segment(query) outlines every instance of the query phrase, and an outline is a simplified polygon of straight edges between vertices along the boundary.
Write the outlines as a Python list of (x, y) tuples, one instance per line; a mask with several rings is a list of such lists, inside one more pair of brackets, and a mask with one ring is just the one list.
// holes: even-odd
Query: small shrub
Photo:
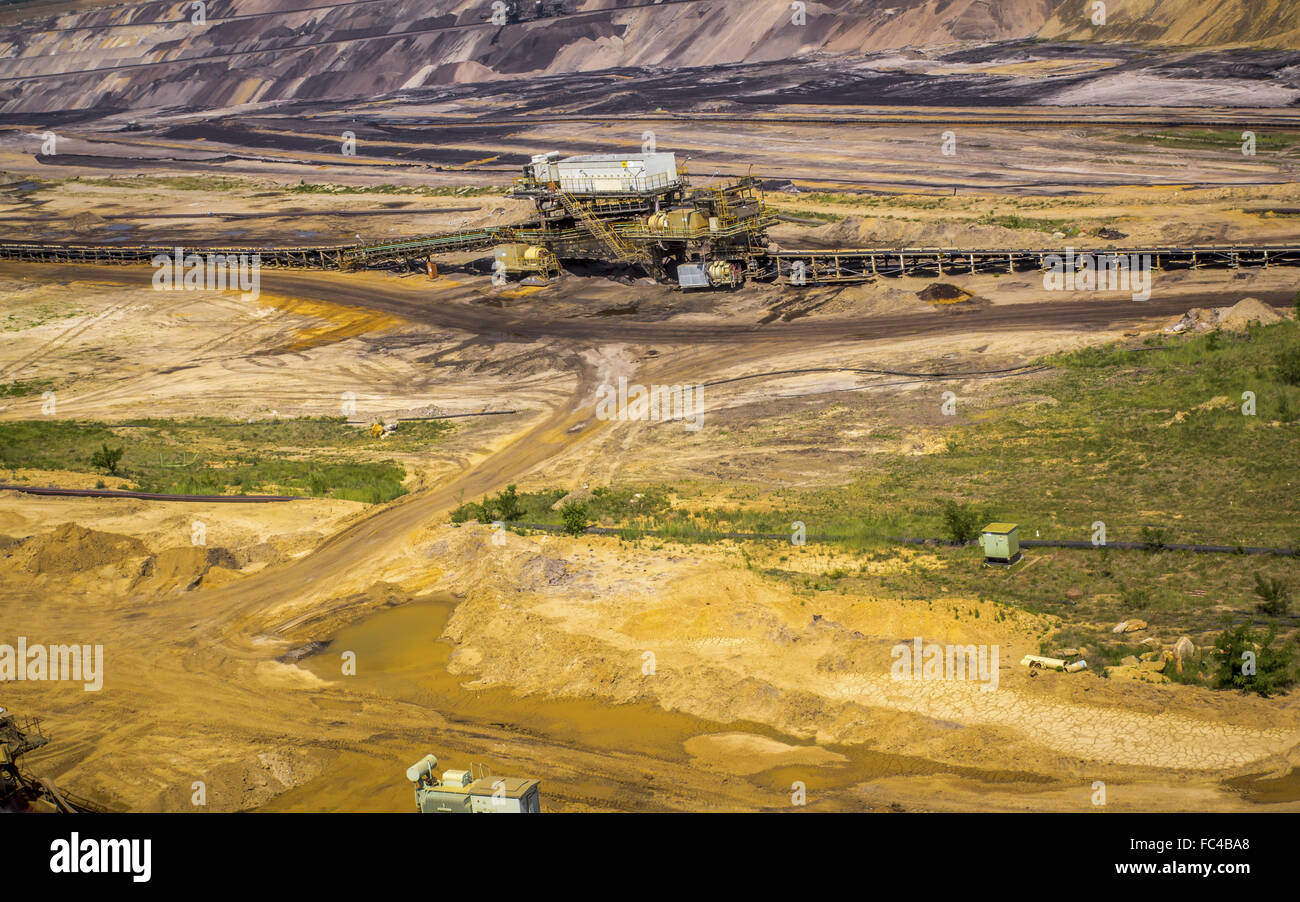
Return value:
[(520, 506), (516, 484), (510, 484), (496, 497), (494, 507), (497, 514), (497, 519), (508, 522), (522, 519), (523, 512)]
[(583, 534), (589, 526), (586, 505), (578, 502), (569, 502), (562, 506), (560, 511), (565, 533), (572, 536), (578, 536)]
[(104, 443), (101, 448), (93, 452), (91, 459), (91, 465), (108, 471), (110, 475), (116, 475), (118, 471), (118, 466), (124, 454), (124, 447), (112, 448)]
[(1150, 588), (1144, 585), (1139, 585), (1132, 587), (1120, 587), (1120, 594), (1125, 610), (1141, 611), (1150, 608), (1152, 601), (1152, 594)]
[(979, 533), (979, 513), (966, 505), (960, 505), (950, 499), (944, 503), (943, 514), (944, 526), (949, 539), (957, 544), (963, 544), (975, 538)]
[(1159, 527), (1142, 527), (1141, 536), (1144, 548), (1147, 552), (1157, 552), (1166, 549), (1166, 529)]
[(489, 522), (491, 518), (484, 510), (482, 505), (473, 502), (469, 502), (459, 506), (451, 512), (450, 519), (453, 524), (462, 524), (469, 520), (474, 520), (481, 523)]
[(1255, 593), (1262, 601), (1255, 606), (1262, 613), (1272, 616), (1281, 616), (1288, 613), (1290, 600), (1289, 595), (1289, 589), (1286, 584), (1279, 579), (1263, 577), (1258, 573), (1255, 573)]
[(1300, 344), (1291, 344), (1277, 353), (1275, 359), (1276, 368), (1281, 381), (1294, 386), (1300, 386)]
[(319, 469), (314, 469), (308, 473), (308, 483), (309, 491), (312, 496), (324, 496), (329, 490), (329, 485), (323, 473)]
[[(1220, 659), (1215, 674), (1215, 685), (1221, 689), (1238, 689), (1244, 692), (1255, 692), (1262, 696), (1268, 696), (1288, 687), (1294, 682), (1293, 651), (1287, 643), (1273, 647), (1277, 636), (1276, 625), (1261, 634), (1244, 624), (1235, 628), (1227, 627), (1215, 642), (1215, 650)], [(1253, 656), (1253, 673), (1248, 672), (1247, 661)]]

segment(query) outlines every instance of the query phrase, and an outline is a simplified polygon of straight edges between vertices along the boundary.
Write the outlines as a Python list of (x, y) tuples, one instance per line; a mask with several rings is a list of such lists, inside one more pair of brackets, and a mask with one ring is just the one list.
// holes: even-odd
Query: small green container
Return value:
[(997, 522), (990, 524), (983, 529), (981, 537), (981, 545), (988, 563), (1005, 564), (1014, 563), (1020, 556), (1018, 525), (1013, 523)]

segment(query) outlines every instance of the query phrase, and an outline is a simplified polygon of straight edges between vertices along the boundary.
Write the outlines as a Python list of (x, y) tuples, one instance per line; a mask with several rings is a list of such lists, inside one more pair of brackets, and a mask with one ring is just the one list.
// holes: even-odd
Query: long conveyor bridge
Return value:
[[(1143, 259), (1155, 270), (1284, 266), (1300, 266), (1300, 243), (1275, 245), (1109, 246), (1090, 246), (1029, 249), (895, 248), (751, 248), (748, 277), (797, 285), (813, 285), (869, 281), (875, 278), (906, 275), (930, 276), (1041, 271), (1087, 257), (1113, 267), (1116, 261), (1136, 265)], [(564, 233), (549, 234), (535, 222), (464, 230), (380, 243), (324, 246), (240, 246), (180, 248), (187, 255), (258, 256), (262, 267), (336, 270), (377, 269), (410, 271), (424, 268), (427, 260), (446, 254), (488, 249), (506, 242), (544, 243), (550, 237), (565, 239)], [(176, 246), (0, 242), (0, 259), (22, 262), (149, 265), (160, 256), (172, 259)], [(628, 239), (644, 238), (638, 231), (624, 228), (618, 232)]]

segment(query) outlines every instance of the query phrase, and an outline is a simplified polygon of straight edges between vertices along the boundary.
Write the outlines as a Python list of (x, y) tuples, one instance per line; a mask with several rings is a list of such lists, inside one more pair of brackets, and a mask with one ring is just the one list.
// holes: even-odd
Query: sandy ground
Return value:
[[(811, 810), (1092, 810), (1095, 781), (1107, 783), (1109, 810), (1299, 810), (1300, 719), (1295, 694), (1267, 700), (1183, 686), (1026, 671), (1018, 665), (1057, 621), (990, 601), (802, 593), (759, 574), (745, 548), (494, 533), (447, 523), (451, 508), (509, 484), (579, 488), (629, 480), (685, 480), (740, 489), (839, 485), (862, 454), (930, 454), (940, 391), (979, 392), (976, 378), (933, 381), (856, 369), (952, 373), (1020, 366), (1053, 351), (1143, 336), (1193, 307), (1227, 306), (1249, 296), (1286, 309), (1300, 286), (1294, 270), (1158, 273), (1149, 304), (1121, 295), (1048, 294), (1034, 274), (946, 278), (972, 297), (945, 308), (920, 299), (921, 278), (792, 293), (774, 286), (687, 295), (639, 280), (614, 281), (572, 271), (545, 288), (500, 290), (462, 264), (438, 277), (264, 271), (261, 296), (151, 291), (150, 269), (0, 264), (0, 381), (51, 384), (56, 411), (39, 392), (0, 398), (0, 426), (45, 416), (120, 422), (139, 418), (336, 416), (351, 398), (359, 421), (512, 408), (513, 416), (467, 418), (434, 447), (399, 453), (410, 493), (385, 506), (321, 499), (270, 505), (38, 497), (0, 491), (0, 642), (88, 643), (105, 649), (104, 688), (89, 693), (73, 682), (3, 683), (0, 705), (43, 718), (54, 742), (28, 761), (37, 773), (114, 808), (190, 812), (200, 783), (210, 810), (410, 810), (406, 765), (432, 751), (444, 765), (542, 778), (545, 810), (790, 810), (802, 785)], [(484, 27), (475, 2), (456, 6), (468, 24), (396, 42), (340, 42), (320, 78), (302, 79), (306, 50), (267, 53), (260, 71), (210, 64), (184, 84), (139, 63), (139, 38), (163, 55), (244, 51), (282, 16), (225, 23), (215, 49), (169, 27), (19, 36), (2, 74), (14, 77), (0, 129), (0, 240), (179, 245), (348, 244), (514, 222), (530, 211), (501, 192), (533, 152), (675, 151), (696, 185), (749, 173), (771, 180), (768, 201), (796, 218), (771, 231), (780, 246), (1022, 247), (1299, 241), (1294, 58), (1279, 52), (1243, 68), (1235, 54), (999, 41), (1076, 29), (1039, 3), (996, 22), (982, 3), (927, 2), (857, 17), (810, 9), (817, 37), (790, 32), (784, 2), (769, 0), (737, 19), (733, 4), (697, 4), (698, 20), (653, 7), (589, 15), (566, 42), (544, 25)], [(707, 430), (596, 419), (595, 388), (620, 376), (650, 384), (709, 384)], [(913, 639), (1000, 647), (997, 686), (891, 679), (891, 647)], [(1166, 42), (1256, 41), (1224, 12), (1169, 24)], [(872, 439), (872, 406), (924, 401), (897, 436)], [(95, 475), (17, 469), (5, 481), (88, 488)], [(905, 549), (872, 567), (929, 566), (925, 549)], [(789, 549), (790, 569), (825, 566), (809, 549)], [(1261, 121), (1257, 154), (1243, 155), (1237, 135)], [(325, 29), (370, 28), (360, 6)], [(296, 185), (388, 186), (386, 191), (285, 190)], [(821, 417), (848, 396), (860, 403), (833, 422)], [(662, 68), (687, 57), (702, 69)]]
[[(260, 507), (0, 496), (0, 532), (13, 538), (0, 561), (0, 618), (31, 641), (79, 641), (106, 647), (105, 689), (93, 694), (58, 683), (6, 685), (5, 706), (43, 715), (56, 740), (38, 764), (58, 781), (116, 807), (189, 811), (193, 780), (205, 781), (213, 809), (403, 810), (410, 800), (400, 769), (429, 750), (451, 766), (487, 761), (497, 771), (543, 777), (548, 810), (789, 808), (796, 780), (810, 788), (809, 806), (823, 810), (979, 808), (1088, 809), (1092, 781), (1108, 782), (1116, 808), (1259, 808), (1223, 782), (1244, 774), (1282, 774), (1298, 762), (1295, 701), (1232, 698), (1205, 690), (1050, 674), (1032, 680), (1015, 664), (1051, 624), (1039, 615), (955, 619), (907, 598), (802, 597), (755, 576), (731, 546), (633, 548), (612, 539), (508, 536), (501, 547), (483, 526), (444, 526), (447, 509), (505, 484), (576, 486), (630, 476), (719, 473), (747, 449), (695, 440), (683, 430), (593, 419), (594, 386), (617, 375), (667, 384), (809, 366), (992, 367), (1164, 325), (1168, 315), (1048, 299), (1028, 281), (981, 277), (961, 283), (985, 302), (957, 315), (916, 299), (917, 279), (826, 293), (823, 305), (769, 333), (752, 331), (778, 297), (727, 295), (708, 309), (673, 308), (658, 288), (570, 278), (562, 289), (501, 299), (483, 277), (458, 276), (444, 284), (374, 274), (284, 276), (260, 299), (149, 291), (146, 270), (6, 267), (5, 378), (56, 378), (60, 415), (112, 419), (143, 415), (330, 413), (341, 391), (352, 390), (381, 416), (433, 404), (464, 411), (511, 403), (527, 415), (479, 422), (411, 463), (426, 476), (414, 493), (379, 509), (331, 500)], [(930, 641), (1000, 645), (999, 689), (889, 679), (889, 646), (918, 634)], [(712, 394), (710, 415), (723, 424), (734, 411), (827, 403), (842, 392), (936, 391), (831, 373), (729, 383)], [(1168, 310), (1196, 305), (1207, 293), (1289, 297), (1295, 275), (1277, 269), (1226, 282), (1222, 272), (1170, 277)], [(744, 478), (793, 485), (835, 481), (835, 443), (799, 471), (797, 446), (748, 463)], [(907, 337), (844, 337), (896, 317)], [(631, 293), (642, 305), (632, 317), (593, 317)], [(208, 520), (208, 548), (186, 547), (192, 518)], [(7, 399), (4, 419), (32, 418), (34, 399)], [(356, 651), (358, 676), (341, 674), (340, 651)], [(315, 655), (285, 654), (333, 639)]]

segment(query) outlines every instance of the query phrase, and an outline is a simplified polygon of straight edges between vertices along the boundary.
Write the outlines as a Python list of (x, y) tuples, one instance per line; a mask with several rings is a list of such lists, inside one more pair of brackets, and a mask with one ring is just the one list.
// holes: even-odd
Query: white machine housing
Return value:
[(656, 191), (676, 186), (679, 181), (675, 153), (610, 154), (576, 156), (560, 159), (557, 152), (535, 155), (527, 168), (531, 177), (538, 182), (558, 183), (561, 190), (575, 194), (638, 193)]

